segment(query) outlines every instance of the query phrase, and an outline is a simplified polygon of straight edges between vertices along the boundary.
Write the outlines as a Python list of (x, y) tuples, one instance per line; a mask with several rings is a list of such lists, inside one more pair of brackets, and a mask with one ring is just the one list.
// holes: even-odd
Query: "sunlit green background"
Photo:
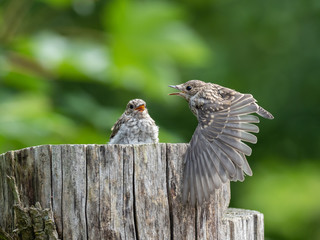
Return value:
[(146, 100), (150, 114), (160, 127), (160, 142), (188, 142), (197, 124), (196, 120), (182, 99), (167, 94), (173, 91), (166, 86), (196, 79), (213, 82), (244, 92), (252, 93), (262, 106), (275, 115), (274, 121), (261, 119), (258, 145), (254, 146), (253, 155), (248, 159), (255, 174), (243, 183), (232, 183), (232, 207), (254, 209), (265, 213), (265, 225), (266, 239), (320, 239), (320, 44), (320, 0), (208, 0), (136, 1), (64, 0), (0, 0), (0, 152), (41, 144), (106, 143), (111, 127), (124, 110), (125, 106), (130, 99), (139, 98)]

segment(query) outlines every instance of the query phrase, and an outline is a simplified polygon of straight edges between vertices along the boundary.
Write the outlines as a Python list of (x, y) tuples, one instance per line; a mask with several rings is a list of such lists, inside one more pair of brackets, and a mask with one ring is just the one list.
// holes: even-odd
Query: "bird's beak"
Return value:
[(143, 112), (145, 109), (145, 105), (143, 104), (134, 109), (137, 110), (140, 112)]
[(174, 95), (183, 96), (184, 92), (183, 90), (182, 92), (180, 85), (169, 85), (169, 87), (179, 90), (181, 92), (176, 92), (168, 94), (170, 95)]

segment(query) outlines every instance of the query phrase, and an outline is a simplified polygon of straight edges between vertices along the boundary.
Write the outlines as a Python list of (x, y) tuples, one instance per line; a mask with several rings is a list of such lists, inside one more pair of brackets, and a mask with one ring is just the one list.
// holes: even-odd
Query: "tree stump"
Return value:
[(181, 188), (183, 164), (183, 156), (187, 148), (188, 144), (161, 144), (125, 145), (43, 145), (5, 153), (0, 156), (0, 226), (5, 233), (12, 234), (16, 227), (17, 221), (14, 211), (14, 193), (10, 187), (7, 176), (15, 178), (22, 205), (26, 207), (34, 205), (39, 202), (42, 207), (52, 209), (56, 228), (60, 239), (180, 239), (216, 239), (229, 240), (242, 239), (263, 240), (263, 215), (255, 211), (236, 209), (228, 209), (230, 198), (230, 188), (229, 183), (225, 184), (211, 196), (211, 200), (200, 206), (194, 207), (181, 204)]

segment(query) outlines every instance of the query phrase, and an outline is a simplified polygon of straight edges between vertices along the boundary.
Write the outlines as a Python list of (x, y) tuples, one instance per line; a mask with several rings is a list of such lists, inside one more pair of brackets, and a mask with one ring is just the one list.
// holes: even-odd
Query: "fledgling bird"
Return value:
[(146, 103), (141, 99), (134, 99), (130, 100), (126, 107), (125, 111), (117, 121), (111, 129), (112, 131), (110, 138), (110, 144), (133, 144), (154, 143), (158, 143), (159, 141), (158, 137), (159, 129), (154, 120), (150, 116), (146, 107)]
[(234, 90), (212, 83), (208, 83), (198, 80), (191, 80), (183, 84), (168, 86), (179, 90), (179, 92), (168, 94), (182, 96), (189, 104), (191, 110), (198, 120), (198, 125), (193, 135), (185, 155), (184, 176), (182, 194), (182, 200), (185, 204), (190, 196), (192, 205), (208, 200), (211, 193), (216, 189), (229, 180), (236, 181), (244, 181), (244, 173), (252, 177), (252, 171), (246, 159), (246, 155), (250, 156), (252, 151), (250, 147), (241, 141), (253, 143), (257, 143), (257, 137), (249, 132), (258, 133), (260, 128), (251, 123), (259, 123), (259, 117), (249, 114), (256, 113), (265, 118), (270, 119), (274, 118), (271, 113), (259, 106), (251, 94), (243, 94)]

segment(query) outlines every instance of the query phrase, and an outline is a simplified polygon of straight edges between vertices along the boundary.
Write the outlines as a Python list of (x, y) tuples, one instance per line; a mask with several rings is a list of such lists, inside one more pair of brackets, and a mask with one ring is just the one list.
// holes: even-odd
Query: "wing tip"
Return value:
[(272, 120), (273, 118), (274, 120), (274, 116), (269, 112), (260, 106), (258, 108), (257, 114), (264, 118)]

